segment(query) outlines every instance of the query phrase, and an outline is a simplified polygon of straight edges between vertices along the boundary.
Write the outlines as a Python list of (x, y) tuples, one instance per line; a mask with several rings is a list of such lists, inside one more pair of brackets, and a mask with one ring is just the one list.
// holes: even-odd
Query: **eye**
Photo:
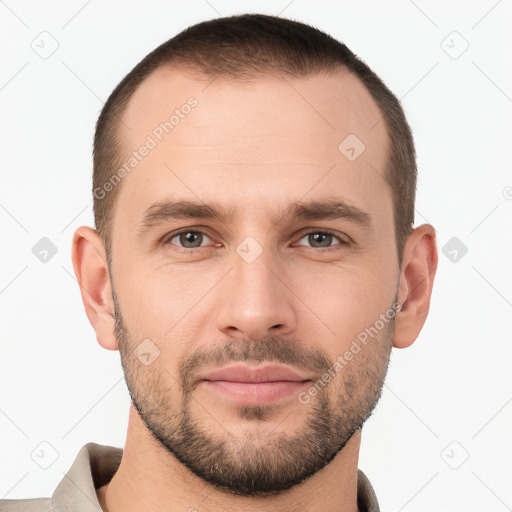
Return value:
[[(348, 241), (335, 232), (330, 230), (319, 230), (313, 231), (313, 230), (304, 234), (300, 240), (307, 238), (307, 242), (311, 244), (311, 248), (316, 249), (325, 250), (336, 249), (336, 245), (332, 245), (334, 239), (338, 240), (338, 245), (342, 247), (348, 245)], [(304, 245), (302, 244), (294, 244), (297, 245)]]
[(211, 241), (210, 237), (204, 232), (199, 230), (186, 229), (173, 233), (163, 241), (163, 245), (175, 245), (177, 249), (183, 252), (192, 252), (196, 249), (203, 247), (202, 244), (206, 238)]

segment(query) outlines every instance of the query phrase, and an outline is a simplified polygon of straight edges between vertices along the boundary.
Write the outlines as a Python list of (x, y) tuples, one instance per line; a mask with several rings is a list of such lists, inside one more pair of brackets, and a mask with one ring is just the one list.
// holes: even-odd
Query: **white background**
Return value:
[[(133, 2), (107, 1), (29, 2), (6, 0), (0, 3), (3, 58), (0, 97), (2, 107), (0, 216), (2, 233), (0, 300), (2, 321), (0, 423), (0, 498), (49, 497), (83, 445), (89, 441), (124, 447), (129, 401), (117, 352), (102, 350), (85, 315), (70, 258), (72, 233), (80, 224), (92, 225), (91, 152), (94, 124), (104, 101), (121, 78), (148, 52), (189, 25), (215, 17), (244, 12), (276, 14), (310, 23), (342, 41), (369, 64), (401, 100), (415, 135), (420, 173), (416, 225), (427, 221), (437, 228), (440, 259), (429, 319), (417, 342), (410, 348), (393, 352), (383, 397), (364, 429), (359, 466), (371, 480), (383, 511), (462, 510), (506, 511), (512, 508), (512, 387), (511, 383), (512, 231), (511, 115), (512, 111), (511, 0), (358, 2), (248, 1)], [(45, 264), (35, 257), (31, 248), (44, 236), (57, 245), (58, 253)], [(455, 236), (469, 249), (453, 263), (441, 250)], [(45, 60), (30, 47), (45, 37), (45, 48), (52, 48), (45, 30), (58, 42), (58, 50)], [(47, 470), (40, 467), (30, 455), (42, 449), (49, 465), (53, 453), (43, 442), (51, 444), (59, 455)]]

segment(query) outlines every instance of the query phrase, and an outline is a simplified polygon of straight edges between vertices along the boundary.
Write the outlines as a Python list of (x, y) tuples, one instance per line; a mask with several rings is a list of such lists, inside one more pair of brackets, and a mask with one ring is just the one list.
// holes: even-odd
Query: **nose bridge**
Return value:
[(278, 275), (282, 266), (277, 253), (270, 247), (265, 247), (253, 237), (247, 236), (235, 249), (232, 259), (232, 269), (224, 283), (222, 294), (219, 298), (220, 304), (218, 310), (218, 328), (223, 331), (229, 331), (231, 335), (240, 336), (246, 336), (252, 339), (257, 339), (269, 334), (274, 334), (286, 332), (294, 328), (295, 317), (289, 291), (280, 280), (284, 279)]
[(264, 298), (272, 300), (279, 292), (276, 285), (275, 267), (279, 265), (273, 251), (270, 247), (264, 248), (252, 237), (247, 237), (236, 249), (236, 255), (234, 258), (234, 268), (232, 274), (232, 278), (240, 289), (241, 296), (248, 295), (258, 300)]

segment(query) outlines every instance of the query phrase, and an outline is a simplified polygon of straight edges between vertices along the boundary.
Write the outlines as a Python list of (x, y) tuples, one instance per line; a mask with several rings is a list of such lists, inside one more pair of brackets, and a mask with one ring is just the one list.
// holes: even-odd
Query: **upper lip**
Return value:
[(304, 381), (311, 380), (309, 377), (302, 375), (298, 372), (287, 367), (278, 365), (270, 365), (262, 367), (251, 368), (244, 365), (238, 365), (217, 369), (207, 373), (200, 380), (217, 381), (228, 381), (237, 382), (256, 383), (282, 381)]

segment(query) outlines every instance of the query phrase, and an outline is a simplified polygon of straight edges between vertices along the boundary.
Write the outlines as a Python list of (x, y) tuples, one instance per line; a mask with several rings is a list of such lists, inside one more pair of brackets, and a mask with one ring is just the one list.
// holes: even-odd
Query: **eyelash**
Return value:
[[(212, 238), (207, 231), (199, 229), (184, 229), (174, 232), (163, 238), (162, 245), (171, 245), (179, 252), (189, 254), (193, 254), (198, 251), (206, 247), (189, 248), (185, 248), (171, 244), (171, 240), (182, 234), (189, 233), (200, 233)], [(326, 248), (318, 248), (310, 247), (310, 248), (319, 252), (330, 252), (334, 250), (338, 250), (350, 244), (345, 240), (335, 231), (327, 229), (313, 229), (302, 234), (299, 241), (311, 234), (324, 234), (331, 235), (339, 240), (340, 244), (338, 245), (341, 247), (334, 246)]]

